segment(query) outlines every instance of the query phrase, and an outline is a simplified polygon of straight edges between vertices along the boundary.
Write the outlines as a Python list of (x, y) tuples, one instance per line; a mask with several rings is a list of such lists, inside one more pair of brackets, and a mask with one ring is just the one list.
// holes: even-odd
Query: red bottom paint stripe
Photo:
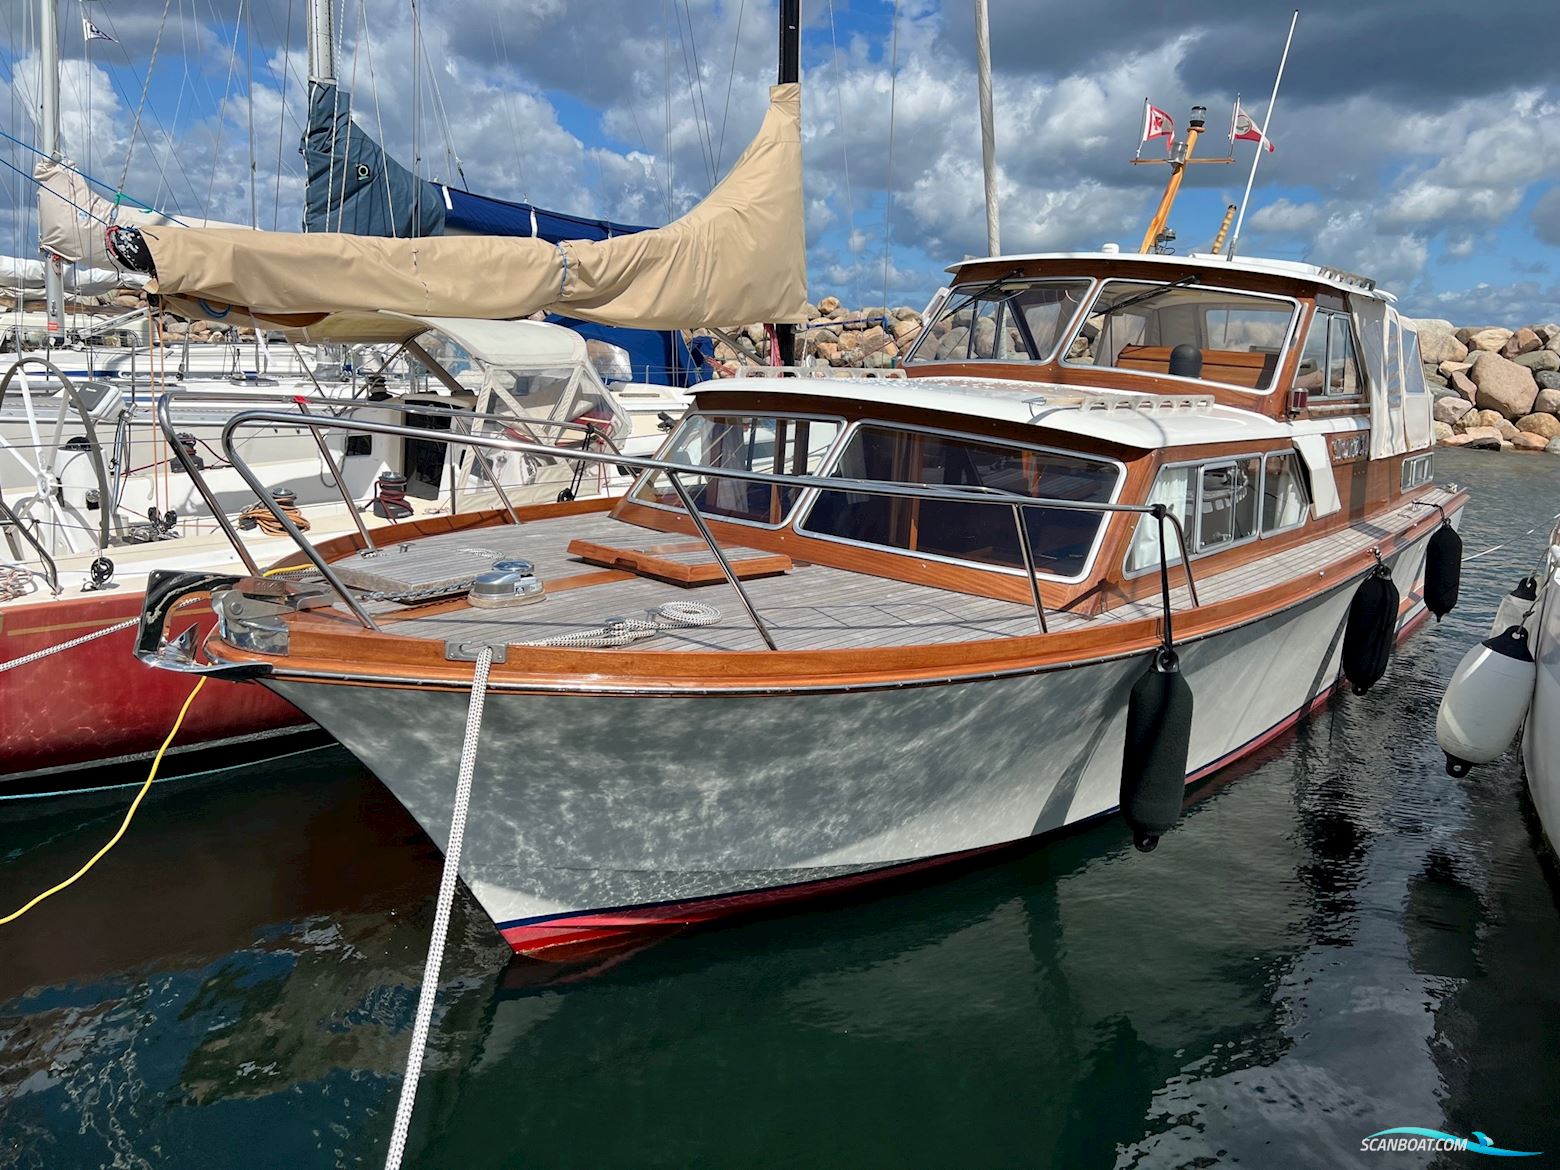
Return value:
[[(683, 901), (611, 910), (571, 912), (552, 917), (518, 920), (500, 926), (500, 932), (516, 953), (542, 959), (572, 961), (643, 945), (661, 936), (691, 926), (734, 915), (756, 913), (812, 898), (845, 893), (858, 887), (964, 861), (1021, 844), (1030, 839), (1021, 839), (879, 867), (848, 875)], [(1329, 701), (1346, 682), (1340, 677), (1275, 725), (1188, 776), (1190, 785), (1266, 746)], [(1429, 616), (1417, 592), (1403, 599), (1397, 641), (1401, 642)], [(1072, 828), (1116, 812), (1112, 809), (1065, 827)]]

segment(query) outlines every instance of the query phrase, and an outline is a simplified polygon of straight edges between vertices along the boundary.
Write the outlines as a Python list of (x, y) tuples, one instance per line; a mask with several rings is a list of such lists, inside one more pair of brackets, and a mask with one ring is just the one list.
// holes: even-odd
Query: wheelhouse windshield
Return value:
[(1052, 357), (1061, 338), (1085, 298), (1091, 281), (1084, 279), (1028, 281), (1014, 280), (954, 289), (937, 318), (929, 324), (906, 359), (906, 364), (959, 361), (1044, 362)]
[(1293, 302), (1277, 298), (1181, 284), (1111, 280), (1102, 287), (1069, 345), (1067, 362), (1145, 373), (1169, 374), (1171, 352), (1178, 346), (1189, 345), (1201, 354), (1200, 379), (1255, 390), (1271, 389), (1297, 310)]
[[(682, 419), (661, 458), (665, 461), (776, 475), (816, 475), (841, 429), (839, 420), (801, 417), (691, 414)], [(782, 523), (802, 492), (800, 488), (715, 476), (679, 475), (700, 513), (749, 523), (776, 525)], [(682, 510), (681, 500), (664, 473), (656, 472), (641, 478), (629, 497), (638, 502)]]

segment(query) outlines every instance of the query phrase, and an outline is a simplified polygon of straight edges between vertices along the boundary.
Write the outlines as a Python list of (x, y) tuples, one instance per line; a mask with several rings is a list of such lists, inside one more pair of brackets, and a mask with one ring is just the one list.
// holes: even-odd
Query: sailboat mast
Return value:
[[(791, 84), (799, 81), (800, 39), (800, 0), (781, 0), (779, 13), (778, 84)], [(793, 365), (795, 353), (795, 325), (782, 323), (775, 326), (775, 339), (780, 365)]]
[(314, 82), (334, 83), (336, 79), (334, 34), (329, 0), (309, 0), (308, 13), (309, 81)]
[(987, 240), (987, 255), (994, 256), (1000, 255), (1000, 237), (996, 173), (994, 124), (992, 100), (988, 5), (986, 0), (975, 0), (975, 23), (978, 75), (979, 109), (981, 128)]
[[(59, 67), (58, 0), (40, 0), (40, 150), (53, 162), (61, 159), (59, 139)], [(51, 344), (60, 344), (63, 337), (63, 305), (64, 295), (62, 261), (54, 252), (42, 250), (48, 323), (47, 327)]]

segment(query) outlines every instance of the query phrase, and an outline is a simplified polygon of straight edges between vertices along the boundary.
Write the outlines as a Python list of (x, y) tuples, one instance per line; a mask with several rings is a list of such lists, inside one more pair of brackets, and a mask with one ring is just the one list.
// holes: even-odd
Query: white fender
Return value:
[(1537, 614), (1537, 580), (1531, 576), (1525, 578), (1509, 593), (1503, 597), (1498, 607), (1490, 629), (1490, 636), (1494, 637), (1515, 625), (1524, 625), (1531, 639)]
[(1516, 737), (1532, 700), (1537, 668), (1529, 649), (1527, 632), (1520, 626), (1516, 626), (1471, 648), (1458, 666), (1439, 706), (1436, 739), (1447, 757), (1447, 772), (1454, 776), (1464, 776), (1472, 765), (1487, 763), (1501, 755)]

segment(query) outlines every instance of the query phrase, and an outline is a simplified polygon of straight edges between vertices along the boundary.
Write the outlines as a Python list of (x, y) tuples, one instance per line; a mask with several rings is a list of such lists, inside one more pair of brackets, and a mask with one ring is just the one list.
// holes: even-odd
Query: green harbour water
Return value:
[[(1482, 1165), (1478, 1155), (1361, 1153), (1361, 1138), (1395, 1125), (1485, 1133), (1504, 1148), (1545, 1152), (1519, 1165), (1560, 1165), (1560, 874), (1540, 843), (1514, 754), (1460, 782), (1446, 776), (1434, 740), (1435, 706), (1457, 660), (1487, 628), (1496, 600), (1536, 561), (1560, 499), (1560, 458), (1442, 452), (1436, 476), (1474, 491), (1462, 528), (1468, 553), (1520, 538), (1465, 567), (1460, 608), (1400, 646), (1386, 679), (1365, 697), (1339, 696), (1296, 730), (1195, 789), (1183, 825), (1142, 856), (1114, 818), (980, 866), (864, 897), (666, 940), (619, 961), (543, 983), (503, 945), (467, 893), (457, 899), (435, 1023), (405, 1164), (422, 1167), (1350, 1167)], [(343, 752), (332, 749), (155, 787), (122, 844), (77, 886), (0, 931), (0, 1168), (154, 1167), (158, 1170), (380, 1166), (385, 1157), (438, 884), (441, 855), (374, 779)], [(0, 804), (0, 913), (68, 874), (112, 833), (134, 791)]]

